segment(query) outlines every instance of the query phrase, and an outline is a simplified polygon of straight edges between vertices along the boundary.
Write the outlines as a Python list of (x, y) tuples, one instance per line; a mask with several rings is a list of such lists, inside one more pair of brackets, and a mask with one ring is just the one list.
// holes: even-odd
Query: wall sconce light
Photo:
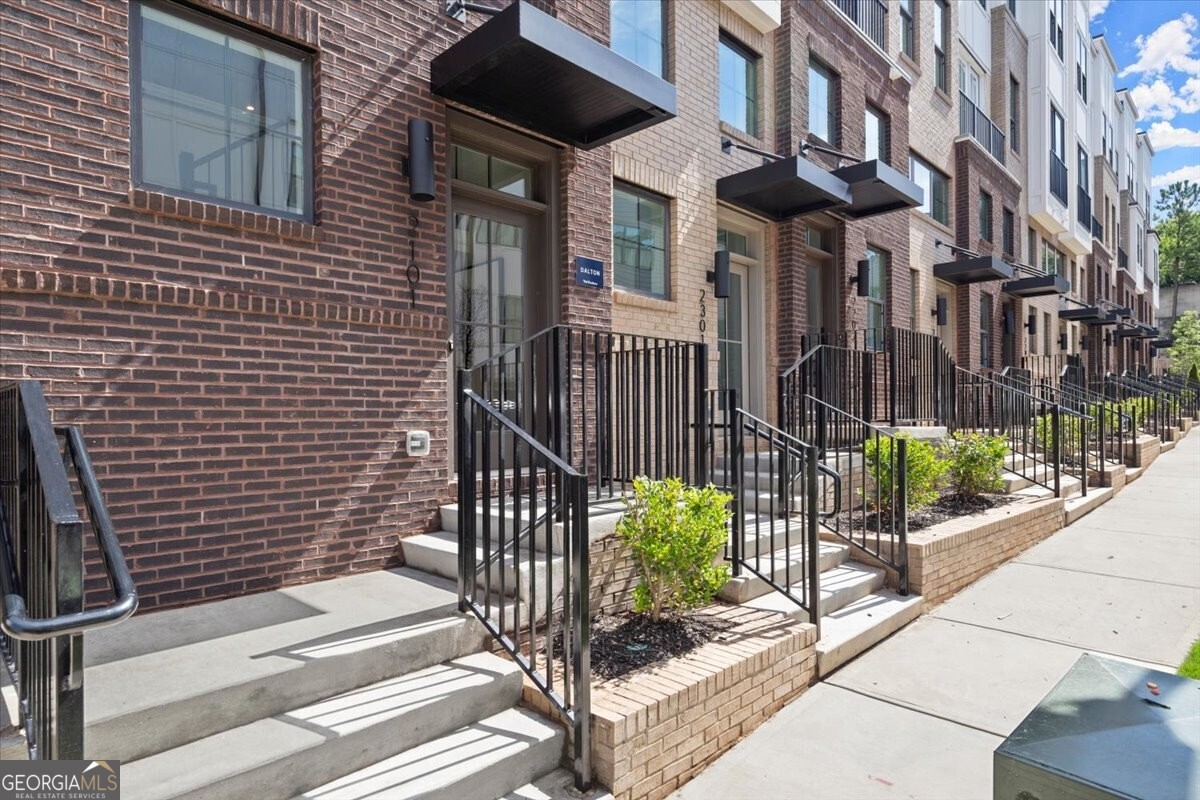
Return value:
[(869, 276), (870, 264), (869, 260), (864, 259), (857, 262), (856, 274), (850, 276), (849, 281), (851, 285), (857, 284), (857, 289), (856, 293), (858, 297), (866, 297), (870, 296)]
[(1068, 346), (1068, 335), (1065, 333), (1060, 333), (1058, 340), (1060, 350), (1067, 350)]
[(1029, 335), (1037, 335), (1037, 315), (1035, 311), (1029, 315), (1024, 327), (1028, 329)]
[(935, 307), (930, 314), (936, 318), (937, 326), (940, 327), (946, 326), (948, 322), (948, 305), (946, 297), (937, 297)]
[(730, 254), (728, 250), (716, 250), (714, 254), (714, 269), (707, 273), (707, 281), (714, 284), (713, 295), (717, 298), (728, 298), (730, 293)]
[(409, 179), (409, 195), (412, 200), (419, 202), (428, 202), (435, 199), (435, 188), (432, 123), (422, 119), (409, 119), (408, 126), (409, 155), (404, 160), (404, 170)]

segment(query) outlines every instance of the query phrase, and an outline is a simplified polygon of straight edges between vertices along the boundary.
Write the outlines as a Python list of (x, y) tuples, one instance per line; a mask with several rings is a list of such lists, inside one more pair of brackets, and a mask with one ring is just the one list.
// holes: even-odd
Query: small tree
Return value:
[(1192, 376), (1200, 367), (1200, 315), (1195, 311), (1188, 311), (1176, 320), (1171, 332), (1174, 342), (1167, 352), (1171, 361), (1170, 368), (1171, 374)]
[(906, 440), (907, 489), (906, 493), (907, 509), (911, 512), (928, 506), (937, 499), (939, 487), (949, 465), (938, 458), (935, 448), (927, 442), (901, 434), (893, 438), (872, 436), (864, 442), (864, 456), (869, 472), (877, 487), (877, 491), (860, 490), (865, 500), (876, 501), (880, 512), (892, 511), (893, 497), (898, 490), (899, 445), (897, 440)]
[(1162, 285), (1172, 287), (1171, 320), (1178, 317), (1178, 288), (1180, 284), (1200, 281), (1200, 185), (1189, 181), (1171, 183), (1161, 191), (1157, 204), (1158, 217), (1155, 222), (1155, 227), (1159, 234), (1160, 248), (1160, 278)]
[(1189, 371), (1188, 369), (1187, 380), (1190, 382), (1200, 382), (1200, 364), (1193, 362)]
[(1003, 468), (1007, 446), (1003, 437), (974, 433), (948, 440), (943, 449), (948, 465), (948, 478), (950, 486), (957, 495), (964, 497), (977, 497), (981, 494), (999, 492), (1003, 487)]
[(635, 611), (649, 613), (653, 621), (658, 622), (665, 612), (683, 611), (707, 605), (729, 578), (729, 567), (713, 563), (727, 539), (731, 495), (721, 492), (711, 485), (701, 488), (686, 486), (677, 478), (655, 481), (640, 476), (634, 480), (634, 496), (626, 500), (626, 512), (617, 526), (617, 534), (632, 549), (641, 580), (634, 592)]

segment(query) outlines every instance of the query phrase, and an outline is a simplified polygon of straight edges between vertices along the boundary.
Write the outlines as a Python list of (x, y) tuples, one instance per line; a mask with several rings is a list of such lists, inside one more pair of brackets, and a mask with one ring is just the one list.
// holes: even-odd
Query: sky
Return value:
[(1104, 34), (1118, 64), (1117, 88), (1129, 88), (1140, 117), (1137, 127), (1148, 132), (1155, 151), (1152, 166), (1152, 187), (1157, 205), (1158, 190), (1170, 183), (1187, 179), (1200, 184), (1200, 3), (1195, 0), (1089, 0), (1092, 34)]

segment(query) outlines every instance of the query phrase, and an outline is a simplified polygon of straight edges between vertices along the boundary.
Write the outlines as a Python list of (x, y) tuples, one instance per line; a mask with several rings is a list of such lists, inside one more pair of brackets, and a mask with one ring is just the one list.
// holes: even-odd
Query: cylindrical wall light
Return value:
[(728, 298), (730, 294), (730, 254), (728, 250), (716, 250), (714, 254), (714, 269), (709, 275), (709, 279), (714, 285), (713, 295), (717, 298)]
[(1028, 320), (1025, 326), (1027, 328), (1030, 335), (1037, 335), (1037, 315), (1035, 311), (1028, 316)]
[(406, 169), (410, 184), (409, 195), (412, 200), (420, 202), (428, 202), (435, 199), (435, 188), (432, 123), (422, 119), (408, 119), (408, 130), (409, 154), (406, 160)]
[(931, 315), (936, 317), (937, 326), (941, 327), (946, 326), (948, 322), (948, 303), (946, 297), (936, 297), (936, 303)]

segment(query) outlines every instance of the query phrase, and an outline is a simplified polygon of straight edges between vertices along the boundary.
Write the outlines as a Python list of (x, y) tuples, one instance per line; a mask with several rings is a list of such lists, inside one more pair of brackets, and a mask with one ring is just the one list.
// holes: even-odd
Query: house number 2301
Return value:
[(701, 289), (700, 308), (700, 317), (698, 327), (701, 334), (705, 333), (706, 329), (706, 315), (707, 305), (705, 301), (706, 295), (706, 291)]

